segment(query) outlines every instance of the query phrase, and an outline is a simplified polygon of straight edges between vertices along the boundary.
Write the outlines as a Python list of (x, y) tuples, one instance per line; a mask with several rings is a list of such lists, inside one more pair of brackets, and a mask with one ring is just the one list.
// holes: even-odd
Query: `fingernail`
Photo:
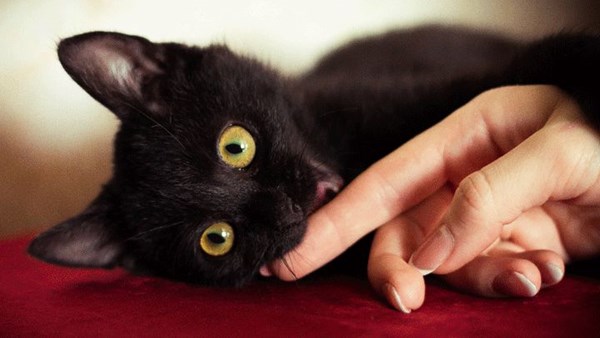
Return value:
[(534, 283), (521, 273), (513, 271), (508, 271), (497, 276), (492, 283), (492, 288), (496, 293), (507, 296), (533, 297), (537, 294), (538, 290)]
[(407, 308), (402, 302), (400, 297), (394, 286), (387, 282), (384, 286), (384, 292), (386, 297), (388, 301), (395, 309), (404, 313), (407, 314), (411, 313), (411, 309)]
[(271, 271), (270, 270), (267, 265), (262, 265), (259, 270), (259, 274), (264, 277), (271, 277), (272, 275)]
[(410, 258), (409, 263), (420, 271), (422, 275), (426, 275), (432, 272), (436, 269), (448, 258), (454, 247), (454, 239), (447, 226), (443, 225), (424, 243), (420, 247)]
[(564, 276), (564, 270), (558, 266), (554, 264), (550, 263), (546, 264), (545, 263), (546, 270), (549, 277), (549, 280), (547, 280), (543, 283), (543, 287), (552, 285), (556, 284), (561, 281)]

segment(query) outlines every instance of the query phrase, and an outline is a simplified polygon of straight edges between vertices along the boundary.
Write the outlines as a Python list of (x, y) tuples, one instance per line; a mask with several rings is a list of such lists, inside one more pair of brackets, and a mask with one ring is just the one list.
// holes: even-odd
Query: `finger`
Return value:
[[(360, 175), (352, 182), (333, 200), (312, 215), (308, 221), (309, 225), (303, 242), (282, 259), (271, 263), (268, 270), (263, 268), (261, 274), (273, 273), (283, 280), (295, 280), (317, 269), (341, 253), (360, 238), (414, 205), (441, 187), (445, 182), (441, 152), (445, 140), (437, 130), (438, 126), (418, 136), (375, 164)], [(283, 265), (284, 261), (293, 267), (293, 273)]]
[(407, 264), (407, 260), (416, 246), (429, 231), (435, 227), (443, 215), (452, 197), (452, 192), (448, 187), (444, 187), (404, 214), (387, 223), (378, 229), (373, 240), (369, 257), (368, 270), (369, 279), (373, 288), (387, 299), (388, 303), (398, 310), (408, 314), (423, 304), (425, 289), (423, 277), (418, 270)]
[(372, 243), (368, 266), (368, 274), (370, 282), (374, 290), (385, 297), (388, 302), (396, 309), (405, 313), (409, 313), (413, 310), (418, 308), (423, 304), (425, 293), (425, 289), (424, 278), (418, 270), (408, 264), (402, 257), (409, 252), (405, 248), (410, 247), (409, 243), (404, 243), (410, 236), (409, 227), (403, 225), (401, 220), (387, 224), (378, 229)]
[[(364, 235), (408, 209), (445, 184), (449, 177), (456, 183), (470, 172), (490, 162), (498, 156), (498, 148), (509, 149), (543, 124), (548, 116), (532, 113), (530, 109), (505, 109), (499, 102), (518, 102), (522, 107), (534, 106), (538, 108), (543, 104), (551, 107), (554, 102), (547, 97), (558, 94), (556, 90), (548, 86), (528, 86), (515, 88), (502, 88), (487, 92), (428, 130), (419, 135), (373, 165), (346, 187), (335, 199), (309, 217), (309, 225), (303, 242), (283, 258), (260, 270), (265, 275), (272, 273), (285, 280), (292, 280), (310, 273), (338, 255)], [(294, 267), (294, 273), (285, 267), (283, 261)], [(484, 111), (489, 118), (481, 118)]]
[(550, 202), (545, 205), (545, 209), (552, 218), (557, 224), (555, 231), (558, 231), (563, 248), (565, 259), (584, 259), (593, 257), (598, 255), (598, 251), (600, 247), (600, 209), (597, 202), (591, 205), (575, 205), (571, 199), (572, 203)]
[[(541, 277), (541, 288), (554, 285), (560, 282), (564, 276), (565, 270), (564, 260), (561, 255), (551, 250), (530, 250), (509, 254), (505, 253), (510, 250), (503, 249), (502, 245), (501, 245), (487, 253), (487, 256), (492, 257), (501, 257), (505, 256), (511, 258), (528, 260), (535, 265)], [(511, 244), (518, 248), (518, 245)], [(510, 245), (507, 241), (505, 244)]]
[[(488, 101), (487, 97), (512, 102), (513, 98), (509, 96), (510, 90), (500, 89), (482, 96), (484, 100), (476, 99), (428, 130), (419, 135), (373, 165), (354, 180), (333, 200), (312, 215), (303, 242), (281, 259), (261, 268), (261, 274), (266, 275), (274, 274), (284, 280), (294, 280), (315, 270), (338, 255), (364, 235), (408, 209), (445, 184), (448, 178), (447, 174), (461, 178), (468, 172), (477, 169), (493, 160), (497, 155), (497, 140), (492, 140), (487, 136), (488, 122), (479, 115), (483, 101)], [(513, 114), (501, 120), (492, 120), (491, 127), (496, 129), (500, 139), (520, 140), (518, 136), (500, 134), (506, 130), (518, 130), (525, 136), (531, 130), (539, 127), (547, 117), (530, 114), (521, 115)], [(539, 92), (531, 89), (524, 96), (543, 102), (549, 101), (534, 95)], [(492, 101), (491, 116), (504, 116), (508, 114), (492, 114), (501, 106)], [(286, 266), (284, 262), (293, 267), (294, 273)], [(456, 166), (446, 162), (461, 163)], [(513, 121), (520, 121), (516, 127)]]
[(564, 277), (564, 263), (558, 254), (545, 250), (507, 254), (503, 249), (501, 253), (479, 256), (457, 271), (444, 276), (445, 280), (455, 287), (474, 294), (490, 297), (512, 296), (521, 297), (533, 297), (539, 292), (540, 288), (555, 285)]
[[(583, 121), (566, 118), (547, 125), (502, 157), (490, 164), (466, 177), (458, 187), (443, 225), (430, 236), (411, 258), (411, 263), (425, 273), (433, 271), (443, 274), (456, 270), (474, 258), (498, 238), (504, 225), (512, 222), (523, 212), (535, 206), (540, 206), (549, 200), (562, 200), (574, 198), (584, 193), (593, 186), (600, 171), (599, 164), (596, 158), (600, 143), (597, 136), (589, 132)], [(556, 108), (556, 112), (577, 110), (572, 101), (562, 101)]]
[(544, 206), (531, 208), (523, 213), (513, 222), (503, 226), (500, 238), (505, 241), (509, 241), (521, 247), (527, 251), (542, 250), (550, 250), (560, 255), (563, 260), (568, 260), (569, 256), (565, 248), (559, 226), (556, 221), (548, 212), (547, 203)]

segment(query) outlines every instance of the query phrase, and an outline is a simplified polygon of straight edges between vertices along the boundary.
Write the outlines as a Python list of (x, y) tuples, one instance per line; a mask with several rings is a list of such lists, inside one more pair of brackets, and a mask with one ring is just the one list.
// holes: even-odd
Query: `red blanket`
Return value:
[(134, 276), (120, 270), (79, 270), (48, 265), (29, 258), (25, 253), (27, 239), (0, 241), (0, 336), (79, 336), (134, 336), (250, 337), (315, 336), (330, 337), (347, 336), (451, 336), (458, 337), (559, 336), (568, 337), (600, 336), (600, 279), (569, 275), (556, 287), (543, 290), (533, 299), (488, 299), (465, 295), (449, 289), (434, 280), (429, 281), (426, 302), (422, 308), (408, 315), (397, 312), (384, 304), (371, 290), (367, 281), (345, 276), (323, 276), (292, 283), (285, 283), (273, 280), (261, 281), (242, 289), (206, 288), (154, 278)]

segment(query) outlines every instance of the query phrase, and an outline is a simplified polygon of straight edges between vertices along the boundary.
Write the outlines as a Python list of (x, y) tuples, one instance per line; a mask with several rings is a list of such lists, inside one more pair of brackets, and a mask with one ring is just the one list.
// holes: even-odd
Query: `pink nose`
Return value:
[(343, 184), (343, 181), (341, 177), (337, 175), (331, 175), (326, 177), (325, 177), (318, 181), (316, 187), (314, 207), (315, 210), (319, 208), (331, 200), (340, 190)]

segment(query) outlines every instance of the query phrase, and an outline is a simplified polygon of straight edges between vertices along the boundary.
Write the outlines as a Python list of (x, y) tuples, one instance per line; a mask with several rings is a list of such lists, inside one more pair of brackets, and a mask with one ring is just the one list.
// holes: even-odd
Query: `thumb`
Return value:
[(411, 257), (410, 263), (424, 274), (434, 271), (440, 275), (455, 271), (473, 259), (487, 248), (499, 237), (504, 225), (512, 222), (525, 211), (533, 207), (542, 205), (550, 200), (563, 200), (576, 198), (589, 191), (595, 184), (600, 165), (597, 160), (597, 155), (600, 144), (597, 134), (585, 125), (578, 113), (578, 108), (572, 100), (562, 100), (547, 124), (508, 153), (481, 169), (469, 175), (459, 184), (447, 214), (440, 227), (430, 235)]

